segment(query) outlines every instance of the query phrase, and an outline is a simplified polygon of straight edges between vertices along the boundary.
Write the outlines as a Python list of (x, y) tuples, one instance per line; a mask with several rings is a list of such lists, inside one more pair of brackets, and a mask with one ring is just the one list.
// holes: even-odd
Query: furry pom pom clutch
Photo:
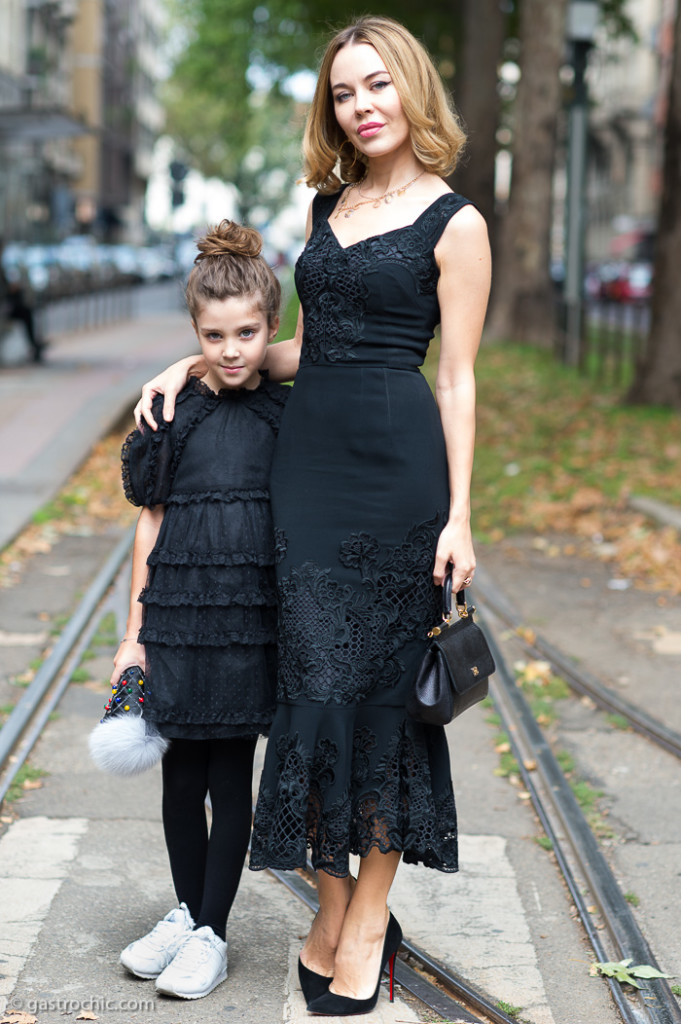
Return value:
[(153, 725), (145, 720), (143, 715), (144, 695), (144, 674), (139, 666), (132, 666), (124, 671), (115, 685), (105, 709), (104, 716), (91, 732), (88, 740), (91, 757), (98, 768), (114, 775), (133, 776), (149, 769), (159, 762), (168, 747), (169, 741), (162, 737)]

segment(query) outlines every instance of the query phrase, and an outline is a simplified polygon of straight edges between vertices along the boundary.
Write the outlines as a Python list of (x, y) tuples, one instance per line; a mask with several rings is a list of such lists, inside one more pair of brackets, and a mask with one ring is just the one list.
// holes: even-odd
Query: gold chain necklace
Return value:
[(342, 198), (341, 203), (333, 219), (337, 219), (342, 213), (345, 218), (349, 218), (359, 207), (372, 203), (374, 208), (379, 208), (382, 202), (388, 204), (392, 202), (395, 196), (398, 198), (426, 172), (423, 170), (408, 182), (393, 189), (386, 192), (381, 196), (363, 199), (351, 206), (348, 205), (348, 198), (350, 193), (356, 188), (360, 196), (362, 195), (361, 188), (361, 182), (355, 183), (348, 188)]

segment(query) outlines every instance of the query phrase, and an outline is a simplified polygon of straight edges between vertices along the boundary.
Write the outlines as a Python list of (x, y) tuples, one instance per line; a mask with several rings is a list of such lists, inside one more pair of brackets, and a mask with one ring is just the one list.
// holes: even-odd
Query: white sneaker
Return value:
[(227, 977), (227, 943), (219, 938), (209, 926), (202, 926), (194, 931), (186, 938), (172, 961), (156, 980), (156, 989), (163, 993), (186, 999), (201, 998), (210, 992)]
[(120, 959), (121, 964), (138, 977), (149, 979), (157, 978), (172, 960), (185, 939), (192, 933), (194, 922), (186, 904), (181, 903), (179, 908), (174, 908), (146, 935), (128, 945), (121, 954)]

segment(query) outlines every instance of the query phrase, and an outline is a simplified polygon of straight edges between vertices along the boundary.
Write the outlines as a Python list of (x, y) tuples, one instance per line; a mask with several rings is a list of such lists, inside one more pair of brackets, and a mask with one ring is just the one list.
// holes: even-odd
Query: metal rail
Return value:
[(617, 714), (625, 718), (634, 729), (676, 757), (681, 758), (681, 735), (654, 718), (642, 709), (632, 704), (610, 689), (589, 672), (575, 664), (566, 654), (546, 639), (534, 633), (531, 640), (523, 636), (524, 624), (486, 574), (476, 577), (475, 595), (500, 619), (515, 632), (519, 640), (530, 653), (546, 659), (575, 692), (589, 697), (598, 706), (609, 713)]
[[(121, 539), (95, 578), (45, 661), (0, 730), (0, 771), (8, 767), (0, 783), (0, 803), (3, 801), (13, 781), (36, 742), (47, 720), (69, 684), (71, 675), (96, 628), (95, 616), (117, 573), (130, 553), (135, 530), (133, 525)], [(47, 700), (47, 695), (61, 672), (61, 678)], [(10, 756), (14, 753), (15, 759), (9, 764)]]
[[(548, 743), (507, 666), (489, 623), (479, 609), (479, 617), (485, 625), (498, 670), (491, 683), (492, 696), (505, 727), (524, 782), (531, 796), (533, 804), (552, 843), (559, 864), (592, 947), (599, 961), (621, 960), (630, 957), (636, 963), (659, 966), (615, 879)], [(651, 979), (646, 989), (637, 994), (634, 1002), (626, 997), (620, 985), (612, 979), (607, 979), (614, 1000), (626, 1024), (681, 1024), (681, 1009), (665, 979)], [(584, 882), (589, 887), (591, 902), (596, 904), (611, 940), (614, 955), (608, 954), (593, 921), (584, 893)], [(646, 995), (652, 995), (655, 1002), (643, 1002)]]

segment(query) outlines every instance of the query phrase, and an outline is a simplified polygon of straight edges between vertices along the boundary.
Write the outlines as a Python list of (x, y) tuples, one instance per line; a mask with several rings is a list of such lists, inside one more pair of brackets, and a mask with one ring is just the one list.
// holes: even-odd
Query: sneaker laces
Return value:
[(156, 950), (161, 951), (167, 946), (170, 936), (166, 935), (170, 930), (173, 934), (172, 937), (176, 937), (178, 929), (180, 923), (176, 920), (168, 920), (164, 918), (158, 922), (146, 937), (146, 941)]
[(206, 961), (209, 957), (212, 946), (207, 935), (200, 935), (194, 930), (185, 940), (176, 954), (172, 962), (173, 969), (177, 967), (183, 969), (190, 970)]

